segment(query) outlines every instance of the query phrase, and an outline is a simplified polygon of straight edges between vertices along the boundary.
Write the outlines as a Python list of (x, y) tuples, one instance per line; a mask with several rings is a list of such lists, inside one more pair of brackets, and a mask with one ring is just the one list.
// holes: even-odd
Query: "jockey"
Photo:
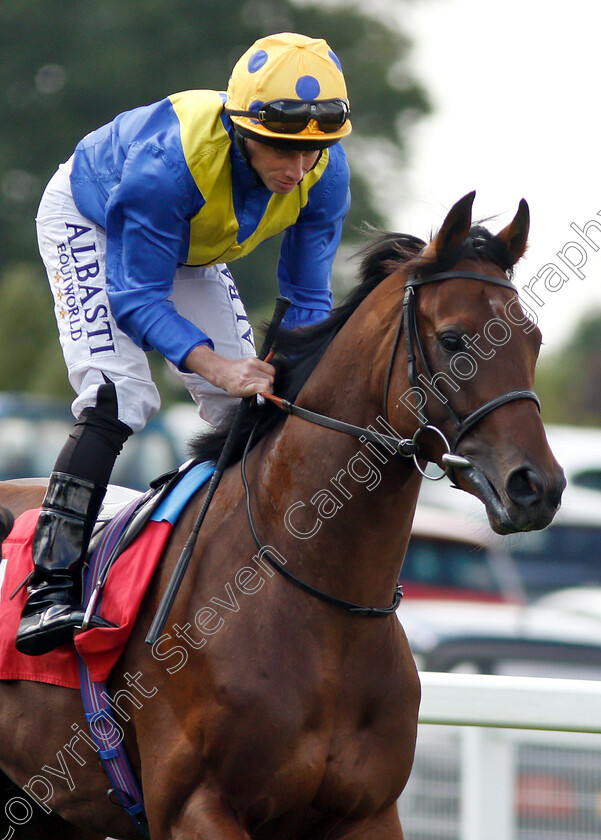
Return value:
[(126, 440), (155, 414), (161, 402), (152, 381), (145, 351), (157, 349), (192, 396), (202, 417), (215, 425), (237, 399), (272, 390), (274, 367), (256, 358), (251, 327), (227, 263), (248, 253), (268, 238), (284, 231), (278, 268), (279, 292), (293, 300), (284, 324), (292, 329), (325, 318), (331, 309), (330, 271), (349, 204), (349, 171), (339, 140), (351, 132), (347, 91), (339, 60), (325, 41), (287, 32), (259, 39), (235, 64), (226, 93), (194, 89), (121, 114), (110, 123), (87, 135), (48, 183), (37, 216), (38, 240), (53, 294), (61, 345), (76, 398), (72, 405), (76, 425), (56, 461), (34, 535), (33, 550), (34, 567), (16, 641), (19, 652), (40, 655), (69, 640), (82, 621), (80, 569), (116, 458)]

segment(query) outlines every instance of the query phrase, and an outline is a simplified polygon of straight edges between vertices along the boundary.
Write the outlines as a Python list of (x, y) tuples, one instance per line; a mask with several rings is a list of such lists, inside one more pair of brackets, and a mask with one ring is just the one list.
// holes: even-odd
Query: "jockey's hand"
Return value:
[(207, 345), (199, 345), (192, 350), (185, 360), (185, 365), (189, 370), (198, 374), (214, 385), (237, 397), (249, 397), (261, 392), (272, 393), (275, 374), (275, 369), (271, 364), (250, 356), (231, 360), (224, 357), (212, 350)]

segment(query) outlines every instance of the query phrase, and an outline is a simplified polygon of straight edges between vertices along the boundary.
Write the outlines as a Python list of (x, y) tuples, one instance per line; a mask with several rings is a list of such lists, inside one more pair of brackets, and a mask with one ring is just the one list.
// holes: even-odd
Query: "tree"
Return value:
[[(33, 223), (36, 207), (44, 186), (59, 162), (68, 158), (79, 138), (122, 111), (190, 87), (225, 88), (232, 65), (254, 40), (267, 32), (289, 30), (326, 38), (333, 45), (345, 69), (352, 103), (354, 134), (345, 145), (351, 159), (353, 206), (345, 228), (344, 243), (356, 240), (356, 230), (364, 221), (377, 226), (386, 225), (386, 215), (370, 190), (370, 173), (363, 164), (367, 147), (377, 151), (370, 158), (385, 156), (385, 165), (401, 166), (405, 139), (411, 120), (428, 111), (427, 97), (408, 69), (409, 40), (402, 34), (352, 7), (328, 7), (285, 0), (156, 0), (43, 0), (13, 0), (0, 5), (0, 85), (3, 97), (3, 130), (0, 140), (0, 308), (8, 283), (6, 271), (17, 263), (35, 263), (42, 282)], [(250, 311), (261, 311), (273, 297), (273, 279), (279, 243), (273, 241), (233, 266)], [(38, 328), (48, 334), (55, 330), (49, 307)], [(6, 374), (0, 388), (20, 387)]]
[(546, 422), (599, 426), (601, 422), (601, 311), (597, 310), (589, 314), (582, 320), (565, 346), (539, 366), (536, 385), (543, 407), (543, 416)]

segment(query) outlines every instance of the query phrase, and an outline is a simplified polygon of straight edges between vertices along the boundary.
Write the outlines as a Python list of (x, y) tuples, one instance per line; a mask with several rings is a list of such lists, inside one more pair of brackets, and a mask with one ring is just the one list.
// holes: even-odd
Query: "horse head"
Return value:
[[(565, 479), (547, 444), (538, 402), (533, 390), (535, 366), (541, 343), (540, 330), (522, 308), (511, 280), (514, 266), (526, 251), (529, 226), (529, 207), (523, 198), (511, 223), (494, 236), (481, 226), (472, 226), (471, 213), (475, 193), (471, 192), (453, 206), (436, 236), (415, 256), (400, 267), (405, 297), (395, 356), (395, 383), (388, 382), (387, 407), (391, 423), (400, 431), (417, 420), (420, 453), (447, 469), (458, 487), (482, 499), (492, 528), (500, 534), (547, 527), (559, 506)], [(410, 386), (406, 388), (407, 370)]]

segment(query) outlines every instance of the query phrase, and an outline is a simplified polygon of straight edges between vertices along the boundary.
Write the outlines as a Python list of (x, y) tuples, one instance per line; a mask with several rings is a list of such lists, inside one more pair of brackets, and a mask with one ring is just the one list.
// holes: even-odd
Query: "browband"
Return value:
[(407, 280), (405, 286), (416, 286), (453, 278), (472, 279), (491, 283), (509, 288), (517, 293), (519, 291), (509, 279), (481, 273), (466, 271), (450, 270), (427, 275), (411, 275)]

